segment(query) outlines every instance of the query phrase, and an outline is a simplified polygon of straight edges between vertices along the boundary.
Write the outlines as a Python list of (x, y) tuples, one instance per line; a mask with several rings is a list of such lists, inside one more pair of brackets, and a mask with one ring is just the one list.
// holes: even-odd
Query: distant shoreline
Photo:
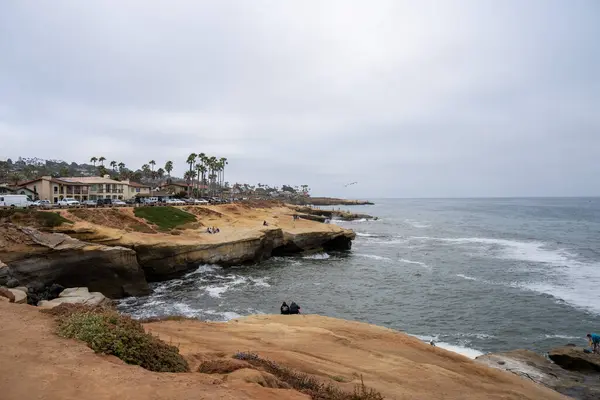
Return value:
[(304, 205), (329, 206), (342, 205), (348, 206), (357, 205), (374, 205), (374, 203), (370, 201), (366, 200), (344, 199), (339, 198), (321, 197), (309, 197), (311, 198), (302, 199), (299, 201), (294, 201), (293, 204)]

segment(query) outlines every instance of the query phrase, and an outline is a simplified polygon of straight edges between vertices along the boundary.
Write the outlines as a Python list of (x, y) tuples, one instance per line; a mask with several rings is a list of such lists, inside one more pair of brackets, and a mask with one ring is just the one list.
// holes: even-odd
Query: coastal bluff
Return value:
[[(283, 256), (307, 251), (348, 250), (355, 236), (353, 231), (330, 224), (293, 219), (294, 210), (278, 203), (266, 203), (255, 205), (188, 206), (176, 209), (169, 207), (156, 207), (159, 213), (174, 211), (186, 213), (192, 221), (168, 230), (136, 215), (133, 208), (109, 208), (61, 210), (59, 215), (67, 222), (51, 228), (23, 226), (21, 222), (24, 218), (3, 222), (0, 232), (0, 261), (7, 265), (0, 270), (0, 285), (16, 286), (37, 283), (44, 285), (55, 283), (71, 287), (84, 286), (113, 298), (142, 295), (148, 292), (147, 282), (171, 279), (202, 264), (216, 264), (226, 266), (259, 262), (275, 255)], [(218, 227), (220, 231), (217, 235), (207, 233), (207, 228)]]
[[(96, 354), (82, 342), (57, 337), (53, 318), (28, 305), (0, 302), (0, 319), (4, 322), (0, 334), (0, 352), (9, 362), (0, 363), (0, 385), (4, 400), (43, 398), (47, 400), (82, 399), (103, 400), (122, 398), (131, 400), (160, 399), (249, 399), (306, 400), (311, 397), (283, 385), (273, 375), (242, 365), (231, 357), (239, 351), (253, 352), (263, 358), (350, 392), (361, 382), (381, 393), (385, 399), (401, 399), (494, 400), (499, 399), (530, 400), (539, 399), (552, 400), (567, 399), (558, 393), (509, 373), (478, 364), (463, 356), (428, 345), (415, 338), (396, 331), (372, 325), (313, 315), (284, 316), (278, 315), (265, 315), (242, 318), (224, 323), (213, 323), (191, 320), (151, 322), (143, 325), (147, 332), (177, 346), (191, 368), (189, 373), (166, 373), (152, 372), (137, 366), (125, 364), (115, 357)], [(203, 363), (208, 363), (212, 368), (196, 372)]]

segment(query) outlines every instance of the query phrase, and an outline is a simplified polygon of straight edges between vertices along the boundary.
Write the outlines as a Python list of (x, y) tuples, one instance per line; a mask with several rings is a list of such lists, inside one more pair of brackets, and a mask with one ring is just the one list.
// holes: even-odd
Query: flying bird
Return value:
[(353, 183), (349, 183), (345, 185), (343, 186), (346, 187), (347, 187), (351, 185), (357, 184), (359, 182), (351, 182)]

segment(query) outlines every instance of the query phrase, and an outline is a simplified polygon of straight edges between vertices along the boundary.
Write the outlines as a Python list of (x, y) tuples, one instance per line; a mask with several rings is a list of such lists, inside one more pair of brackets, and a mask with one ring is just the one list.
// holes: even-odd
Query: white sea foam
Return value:
[(205, 265), (201, 265), (195, 270), (186, 274), (183, 278), (187, 278), (190, 277), (194, 275), (217, 271), (218, 270), (222, 268), (216, 265), (204, 264)]
[(249, 277), (250, 281), (256, 286), (268, 287), (272, 286), (267, 282), (268, 278), (269, 277), (255, 278)]
[(523, 241), (489, 238), (449, 238), (411, 237), (415, 240), (432, 240), (450, 243), (482, 246), (482, 254), (491, 255), (496, 258), (539, 264), (544, 266), (544, 270), (532, 282), (512, 282), (506, 285), (550, 295), (575, 307), (584, 309), (600, 315), (600, 303), (589, 299), (598, 299), (598, 287), (600, 287), (600, 263), (582, 261), (566, 249), (553, 249), (543, 242), (535, 241)]
[(376, 260), (387, 261), (391, 261), (391, 259), (386, 257), (376, 255), (368, 254), (353, 254), (356, 256), (373, 259)]
[(168, 314), (175, 315), (182, 315), (188, 317), (196, 317), (200, 316), (201, 312), (201, 310), (193, 308), (187, 304), (183, 303), (175, 303), (171, 306), (174, 312)]
[(356, 235), (360, 237), (378, 237), (378, 236), (373, 234), (367, 233), (356, 232)]
[(229, 290), (230, 286), (228, 285), (215, 286), (217, 285), (213, 286), (209, 286), (205, 288), (205, 290), (209, 295), (210, 296), (216, 298), (220, 298), (222, 294)]
[(564, 339), (569, 340), (576, 339), (585, 340), (585, 338), (581, 337), (570, 336), (566, 335), (547, 335), (546, 333), (545, 338), (550, 339)]
[(317, 253), (319, 254), (315, 254), (302, 257), (305, 259), (318, 260), (325, 260), (330, 258), (330, 255), (326, 253)]
[(433, 340), (436, 346), (462, 355), (467, 357), (473, 359), (484, 354), (480, 351), (472, 348), (456, 345), (438, 341), (438, 336), (416, 335), (411, 335), (427, 343)]
[(429, 268), (429, 266), (422, 262), (409, 260), (407, 259), (402, 259), (404, 258), (397, 260), (403, 263), (409, 264), (418, 265), (425, 268)]
[(455, 276), (460, 277), (464, 279), (473, 281), (477, 281), (478, 279), (473, 277), (462, 274), (458, 274)]
[(426, 223), (408, 219), (404, 221), (406, 224), (410, 225), (415, 228), (422, 229), (431, 227), (430, 226), (430, 225)]

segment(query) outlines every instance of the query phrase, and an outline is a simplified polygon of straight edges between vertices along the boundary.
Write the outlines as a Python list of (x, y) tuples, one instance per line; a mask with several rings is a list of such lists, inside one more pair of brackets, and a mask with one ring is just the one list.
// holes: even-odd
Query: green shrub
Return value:
[(147, 220), (148, 222), (157, 226), (162, 230), (169, 230), (188, 223), (196, 222), (196, 218), (194, 215), (174, 207), (162, 206), (158, 206), (154, 207), (138, 207), (134, 208), (134, 212), (135, 216)]
[(0, 221), (6, 220), (14, 223), (18, 225), (25, 225), (38, 226), (48, 228), (58, 227), (64, 223), (71, 223), (73, 222), (63, 217), (58, 212), (42, 211), (27, 209), (4, 209), (0, 211)]
[(51, 313), (58, 317), (58, 334), (63, 337), (78, 339), (87, 343), (90, 348), (99, 353), (114, 355), (129, 364), (134, 364), (155, 372), (186, 372), (190, 370), (185, 359), (180, 355), (177, 347), (169, 345), (145, 331), (140, 323), (111, 309), (78, 307), (74, 308), (65, 307), (61, 305)]
[(285, 382), (295, 389), (310, 396), (314, 400), (383, 400), (384, 398), (380, 393), (372, 389), (367, 388), (361, 378), (361, 384), (355, 386), (354, 392), (350, 393), (346, 392), (331, 384), (326, 385), (314, 377), (306, 374), (301, 373), (280, 365), (272, 361), (260, 358), (256, 353), (240, 352), (234, 355), (233, 358), (244, 361), (273, 375)]

